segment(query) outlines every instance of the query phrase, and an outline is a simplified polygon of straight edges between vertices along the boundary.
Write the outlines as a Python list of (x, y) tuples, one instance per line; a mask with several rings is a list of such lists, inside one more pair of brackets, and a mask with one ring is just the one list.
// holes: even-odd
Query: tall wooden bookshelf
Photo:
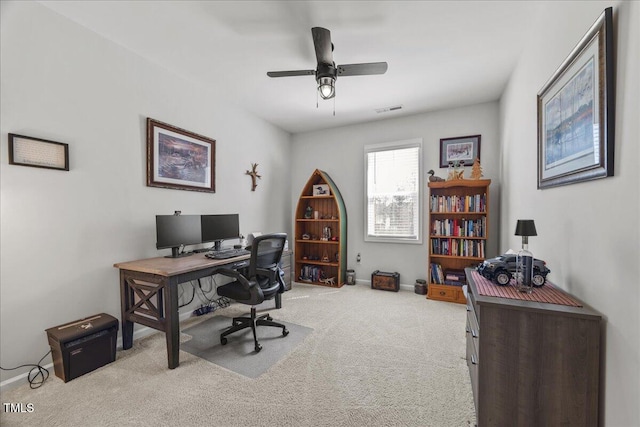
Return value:
[(458, 303), (466, 303), (462, 288), (466, 281), (464, 268), (477, 265), (485, 259), (487, 241), (489, 234), (489, 187), (492, 180), (470, 180), (463, 179), (441, 182), (429, 182), (429, 257), (427, 267), (428, 287), (427, 298)]
[(344, 202), (338, 188), (326, 172), (316, 169), (302, 190), (295, 213), (295, 273), (296, 281), (334, 287), (342, 287), (346, 278), (347, 216)]

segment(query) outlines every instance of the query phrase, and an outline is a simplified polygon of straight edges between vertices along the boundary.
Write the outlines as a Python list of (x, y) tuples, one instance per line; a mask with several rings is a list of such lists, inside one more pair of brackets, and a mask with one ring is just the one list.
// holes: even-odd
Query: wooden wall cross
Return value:
[(255, 191), (255, 189), (257, 186), (257, 179), (260, 179), (261, 177), (257, 172), (257, 168), (258, 164), (256, 163), (252, 163), (252, 169), (251, 171), (247, 170), (245, 175), (250, 175), (252, 179), (252, 186), (251, 191)]

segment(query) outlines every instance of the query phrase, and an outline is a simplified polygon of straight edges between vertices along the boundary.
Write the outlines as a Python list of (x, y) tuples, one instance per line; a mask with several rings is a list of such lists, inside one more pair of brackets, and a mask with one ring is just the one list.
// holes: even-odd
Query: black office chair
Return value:
[(262, 348), (257, 339), (256, 326), (269, 326), (282, 328), (282, 336), (286, 336), (289, 332), (284, 325), (276, 322), (267, 314), (256, 317), (256, 306), (266, 300), (271, 299), (278, 293), (284, 292), (285, 288), (278, 264), (280, 262), (287, 236), (284, 232), (257, 236), (252, 242), (250, 264), (248, 268), (248, 273), (244, 275), (234, 270), (226, 268), (221, 268), (215, 271), (236, 280), (219, 287), (217, 291), (218, 295), (226, 297), (243, 304), (251, 305), (251, 317), (239, 317), (233, 318), (232, 326), (220, 335), (220, 339), (222, 346), (228, 342), (226, 336), (235, 332), (249, 327), (252, 328), (255, 345), (255, 351), (259, 352)]

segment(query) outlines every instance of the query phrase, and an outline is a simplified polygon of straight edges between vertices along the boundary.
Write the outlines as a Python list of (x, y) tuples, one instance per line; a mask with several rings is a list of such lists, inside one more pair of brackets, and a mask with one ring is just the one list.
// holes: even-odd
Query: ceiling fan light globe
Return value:
[(330, 77), (323, 77), (318, 80), (318, 90), (322, 99), (329, 99), (335, 96), (335, 84), (334, 86), (335, 80)]
[(328, 99), (332, 98), (335, 94), (335, 92), (331, 86), (327, 85), (324, 85), (320, 86), (320, 94), (323, 99)]

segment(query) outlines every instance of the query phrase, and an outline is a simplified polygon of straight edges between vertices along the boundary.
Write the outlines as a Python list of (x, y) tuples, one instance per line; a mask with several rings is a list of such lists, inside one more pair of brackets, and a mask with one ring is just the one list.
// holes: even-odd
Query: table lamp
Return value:
[(528, 249), (528, 236), (537, 236), (537, 233), (534, 220), (528, 219), (523, 220), (518, 220), (516, 226), (515, 235), (522, 236), (522, 249), (518, 252), (516, 260), (516, 287), (520, 292), (531, 293), (533, 289), (533, 255)]

